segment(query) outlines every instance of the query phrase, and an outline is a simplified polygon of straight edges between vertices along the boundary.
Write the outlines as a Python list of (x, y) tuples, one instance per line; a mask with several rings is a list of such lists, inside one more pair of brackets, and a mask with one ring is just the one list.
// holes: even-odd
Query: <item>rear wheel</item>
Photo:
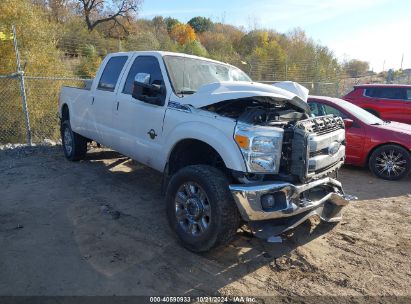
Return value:
[(404, 177), (408, 176), (411, 166), (411, 158), (410, 154), (407, 150), (400, 146), (394, 145), (383, 145), (375, 150), (370, 156), (369, 165), (370, 169), (377, 177), (388, 180), (398, 180)]
[(172, 229), (177, 235), (179, 239), (186, 248), (195, 252), (203, 252), (218, 246), (228, 244), (236, 233), (240, 223), (240, 215), (228, 187), (228, 182), (224, 174), (219, 170), (213, 167), (204, 165), (192, 165), (184, 168), (177, 172), (171, 179), (166, 193), (167, 214), (170, 225)]
[(61, 123), (61, 135), (64, 153), (66, 158), (72, 161), (77, 161), (85, 158), (87, 150), (87, 139), (80, 135), (72, 131), (69, 120), (66, 120)]

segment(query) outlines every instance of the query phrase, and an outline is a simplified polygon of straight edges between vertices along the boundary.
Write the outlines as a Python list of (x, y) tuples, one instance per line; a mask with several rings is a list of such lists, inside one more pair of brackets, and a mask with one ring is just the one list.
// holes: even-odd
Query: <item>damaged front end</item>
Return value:
[(355, 197), (345, 194), (340, 183), (336, 180), (329, 177), (299, 185), (295, 185), (290, 183), (274, 182), (268, 182), (251, 184), (235, 185), (229, 186), (242, 217), (248, 223), (255, 235), (261, 238), (268, 239), (272, 236), (281, 234), (295, 228), (308, 219), (315, 216), (326, 222), (333, 223), (342, 220), (342, 208), (348, 204), (350, 200), (356, 199)]
[[(340, 182), (329, 176), (337, 172), (344, 162), (345, 156), (345, 132), (342, 118), (326, 116), (315, 118), (307, 118), (299, 121), (289, 122), (282, 126), (282, 142), (278, 168), (270, 174), (266, 174), (259, 182), (250, 182), (243, 184), (232, 184), (230, 188), (243, 220), (252, 223), (253, 230), (257, 231), (256, 235), (266, 238), (273, 234), (277, 235), (294, 228), (312, 216), (317, 216), (326, 222), (336, 222), (342, 220), (341, 210), (353, 197), (346, 195), (343, 190)], [(267, 232), (263, 233), (264, 228)]]
[(289, 217), (315, 209), (327, 202), (331, 203), (334, 208), (328, 208), (328, 212), (320, 215), (322, 219), (328, 222), (339, 220), (341, 207), (348, 204), (349, 199), (344, 193), (340, 182), (329, 177), (303, 184), (298, 185), (282, 182), (266, 182), (238, 185), (230, 185), (229, 187), (239, 208), (240, 213), (245, 221), (254, 221)]
[(280, 101), (259, 96), (228, 101), (209, 106), (205, 109), (238, 120), (234, 136), (245, 161), (247, 172), (233, 172), (234, 177), (239, 183), (230, 185), (230, 189), (243, 219), (258, 231), (257, 235), (267, 237), (260, 228), (270, 226), (269, 233), (280, 234), (297, 226), (313, 215), (327, 222), (336, 222), (341, 220), (341, 210), (353, 197), (345, 195), (340, 183), (330, 176), (336, 175), (345, 160), (345, 132), (343, 120), (334, 116), (310, 117), (307, 111), (284, 100)]

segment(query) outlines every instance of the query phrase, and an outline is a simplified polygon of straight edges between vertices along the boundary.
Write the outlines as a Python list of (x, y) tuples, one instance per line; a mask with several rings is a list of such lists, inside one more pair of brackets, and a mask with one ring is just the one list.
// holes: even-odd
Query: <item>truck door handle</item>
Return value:
[(117, 106), (116, 107), (118, 112), (119, 106), (119, 101), (117, 101)]
[(91, 103), (93, 106), (94, 102), (94, 97), (92, 97), (92, 103)]

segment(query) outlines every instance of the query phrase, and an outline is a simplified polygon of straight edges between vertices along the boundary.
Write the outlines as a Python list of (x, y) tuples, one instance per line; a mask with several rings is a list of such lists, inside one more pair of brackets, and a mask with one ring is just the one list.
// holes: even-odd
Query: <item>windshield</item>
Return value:
[(216, 82), (227, 81), (251, 81), (250, 77), (238, 68), (205, 60), (198, 59), (179, 56), (164, 56), (164, 59), (171, 82), (175, 93), (183, 95), (186, 94), (192, 94), (196, 92), (198, 88), (204, 85)]
[(341, 106), (348, 112), (359, 119), (366, 124), (370, 125), (379, 124), (384, 124), (384, 121), (367, 111), (351, 103), (344, 100), (338, 100), (338, 104)]

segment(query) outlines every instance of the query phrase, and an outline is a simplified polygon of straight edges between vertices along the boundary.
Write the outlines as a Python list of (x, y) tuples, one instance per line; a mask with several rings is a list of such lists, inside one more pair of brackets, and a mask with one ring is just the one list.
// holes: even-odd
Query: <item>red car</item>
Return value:
[(342, 98), (368, 111), (384, 120), (396, 121), (411, 124), (411, 85), (376, 84), (365, 84), (361, 85), (355, 86), (353, 90)]
[(411, 167), (411, 125), (395, 122), (385, 121), (351, 103), (341, 99), (321, 96), (310, 96), (308, 101), (313, 115), (317, 116), (332, 114), (343, 118), (346, 128), (346, 163), (358, 166), (364, 166), (368, 165), (371, 171), (378, 177), (389, 180), (397, 180), (409, 175)]

